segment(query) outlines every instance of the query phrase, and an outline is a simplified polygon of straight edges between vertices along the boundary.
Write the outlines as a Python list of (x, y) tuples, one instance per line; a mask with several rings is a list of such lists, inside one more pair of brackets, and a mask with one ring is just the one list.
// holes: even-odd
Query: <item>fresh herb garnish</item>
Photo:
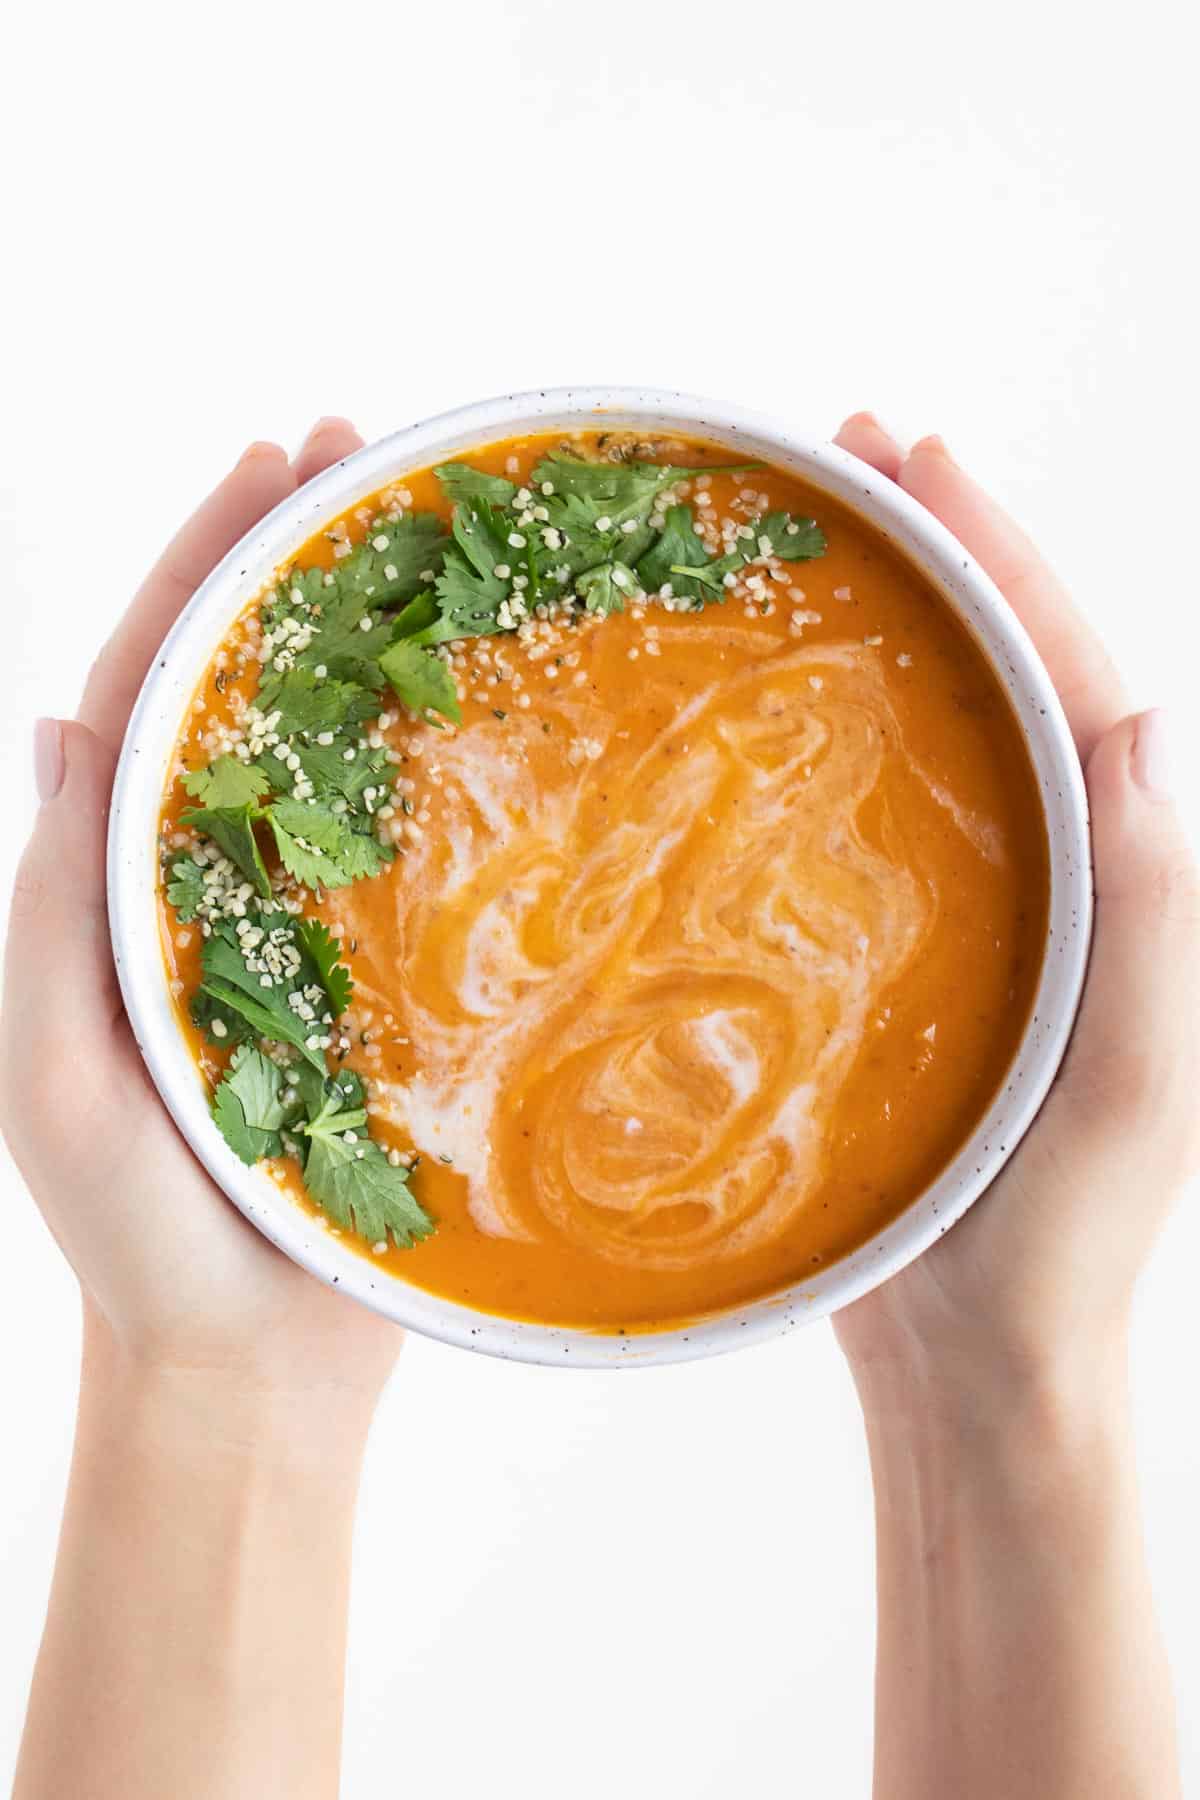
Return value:
[(353, 982), (348, 968), (338, 960), (340, 947), (323, 921), (315, 918), (297, 920), (296, 927), (298, 939), (316, 966), (322, 983), (329, 997), (334, 1016), (339, 1017), (349, 1006), (353, 991)]
[[(345, 803), (360, 829), (370, 829), (370, 817), (390, 787), (392, 772), (385, 749), (371, 749), (355, 736), (336, 735), (331, 745), (293, 740), (293, 749), (299, 760), (301, 773), (313, 790), (314, 797), (337, 810), (339, 800)], [(285, 791), (293, 777), (291, 771), (284, 770), (280, 778), (281, 790)]]
[(446, 552), (443, 571), (435, 585), (439, 615), (414, 641), (428, 645), (493, 633), (517, 623), (508, 606), (512, 595), (521, 592), (520, 582), (528, 584), (525, 591), (535, 595), (538, 587), (533, 547), (528, 533), (517, 530), (511, 514), (505, 513), (486, 500), (465, 499), (456, 505), (452, 527), (453, 545)]
[(272, 891), (269, 876), (256, 840), (253, 827), (261, 812), (249, 803), (234, 807), (186, 810), (181, 815), (181, 822), (212, 840), (252, 885), (262, 898), (269, 899)]
[(603, 616), (624, 610), (625, 601), (641, 590), (637, 575), (627, 565), (615, 561), (602, 564), (585, 572), (576, 582), (576, 592), (583, 601), (587, 611)]
[(824, 535), (813, 519), (795, 519), (784, 511), (769, 515), (752, 526), (744, 527), (736, 549), (722, 557), (697, 567), (682, 563), (671, 568), (671, 581), (681, 583), (679, 591), (695, 593), (699, 599), (722, 598), (727, 576), (734, 576), (755, 559), (773, 557), (786, 561), (810, 560), (823, 554), (827, 544)]
[(209, 1043), (226, 1050), (245, 1042), (254, 1042), (259, 1034), (241, 1013), (213, 995), (200, 988), (190, 997), (189, 1010), (193, 1021), (204, 1034)]
[(300, 1157), (307, 1190), (333, 1221), (377, 1243), (413, 1244), (435, 1228), (409, 1188), (411, 1172), (369, 1136), (363, 1083), (346, 1069), (330, 1077), (326, 1055), (344, 1055), (350, 1042), (337, 1026), (354, 986), (326, 924), (282, 908), (262, 849), (274, 849), (283, 877), (317, 893), (378, 874), (395, 855), (375, 823), (394, 803), (411, 818), (409, 794), (392, 801), (395, 755), (370, 728), (389, 686), (410, 714), (430, 725), (462, 722), (448, 644), (518, 629), (562, 605), (602, 617), (648, 595), (699, 606), (723, 599), (747, 566), (819, 557), (826, 543), (815, 521), (777, 512), (724, 531), (724, 555), (711, 555), (712, 534), (671, 492), (686, 480), (717, 472), (630, 460), (597, 461), (559, 452), (540, 458), (525, 485), (452, 461), (435, 471), (454, 508), (449, 528), (433, 513), (375, 519), (358, 545), (338, 535), (331, 567), (289, 571), (260, 607), (262, 676), (233, 751), (181, 777), (193, 805), (180, 819), (210, 845), (163, 860), (167, 898), (182, 923), (200, 920), (202, 983), (190, 1002), (193, 1019), (215, 1047), (234, 1052), (213, 1097), (215, 1123), (243, 1162), (283, 1153)]
[(566, 570), (569, 579), (613, 563), (636, 564), (654, 540), (656, 530), (650, 521), (661, 496), (676, 484), (701, 474), (702, 470), (638, 462), (593, 462), (560, 454), (543, 458), (534, 469), (529, 507), (543, 546), (557, 570)]
[(476, 469), (466, 463), (452, 462), (436, 466), (434, 471), (446, 493), (453, 501), (482, 500), (503, 508), (510, 504), (517, 490), (513, 482), (504, 477), (492, 475)]
[(642, 587), (649, 593), (656, 593), (666, 584), (677, 594), (696, 594), (679, 575), (680, 566), (696, 567), (706, 564), (711, 560), (709, 550), (694, 529), (693, 513), (687, 505), (677, 505), (667, 509), (663, 530), (652, 546), (637, 564), (637, 572)]
[(381, 521), (368, 537), (328, 570), (314, 569), (289, 575), (262, 611), (265, 647), (270, 652), (258, 701), (267, 712), (275, 705), (283, 676), (290, 670), (324, 670), (331, 677), (375, 688), (382, 687), (376, 661), (391, 639), (395, 613), (429, 585), (440, 568), (448, 540), (443, 523), (432, 514), (406, 514), (396, 521)]
[(365, 1133), (367, 1115), (361, 1104), (362, 1088), (351, 1075), (345, 1074), (327, 1084), (322, 1109), (298, 1129), (308, 1141), (304, 1165), (304, 1182), (313, 1198), (336, 1223), (374, 1243), (386, 1242), (389, 1234), (399, 1247), (406, 1248), (430, 1235), (435, 1225), (408, 1188), (409, 1170), (392, 1163), (385, 1151)]
[(339, 888), (379, 873), (391, 859), (394, 852), (380, 844), (374, 835), (354, 830), (344, 813), (339, 815), (319, 803), (280, 799), (265, 813), (283, 866), (303, 885), (313, 888)]
[[(711, 471), (645, 462), (598, 462), (560, 454), (544, 457), (532, 471), (531, 484), (537, 491), (534, 501), (560, 511), (570, 500), (592, 519), (608, 518), (614, 528), (648, 517), (654, 500), (667, 488)], [(547, 482), (553, 491), (549, 497), (544, 492)]]
[(236, 757), (227, 754), (219, 757), (205, 769), (186, 773), (182, 778), (184, 789), (206, 809), (236, 809), (255, 804), (269, 789), (269, 780), (262, 770), (239, 761)]
[(274, 728), (281, 739), (303, 734), (313, 736), (323, 731), (343, 729), (378, 715), (378, 696), (358, 683), (317, 676), (312, 669), (298, 668), (287, 673), (268, 699), (259, 696), (256, 702), (259, 711), (273, 718), (277, 712), (279, 716)]
[(324, 1052), (332, 1042), (332, 1027), (336, 1019), (335, 1000), (320, 966), (300, 937), (295, 919), (284, 911), (261, 912), (255, 920), (223, 921), (213, 927), (202, 949), (202, 992), (239, 1016), (262, 1038), (291, 1045), (318, 1069), (325, 1072)]
[(461, 712), (451, 671), (443, 661), (410, 641), (400, 640), (389, 647), (380, 658), (380, 667), (399, 698), (413, 711), (421, 715), (436, 712), (456, 723), (461, 723)]
[(196, 918), (205, 897), (204, 870), (191, 855), (182, 855), (169, 865), (166, 895), (182, 923), (189, 923)]
[(214, 1095), (213, 1116), (226, 1141), (244, 1163), (252, 1164), (261, 1158), (280, 1154), (282, 1146), (279, 1132), (288, 1114), (282, 1100), (285, 1084), (284, 1072), (264, 1054), (248, 1045), (242, 1045), (235, 1052), (226, 1073)]

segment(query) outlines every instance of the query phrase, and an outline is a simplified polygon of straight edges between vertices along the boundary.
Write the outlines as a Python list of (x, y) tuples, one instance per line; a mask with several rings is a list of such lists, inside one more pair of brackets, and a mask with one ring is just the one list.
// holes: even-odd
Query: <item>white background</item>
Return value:
[[(1103, 626), (1139, 702), (1174, 705), (1196, 821), (1195, 276), (1191, 265), (1194, 67), (1173, 0), (1125, 8), (1023, 0), (988, 9), (949, 0), (853, 7), (633, 0), (464, 0), (442, 5), (208, 2), (205, 6), (22, 7), (0, 128), (10, 193), (3, 456), (3, 886), (33, 810), (27, 739), (37, 712), (70, 713), (90, 657), (167, 532), (254, 436), (295, 445), (319, 413), (349, 412), (369, 437), (481, 394), (554, 382), (619, 381), (711, 391), (824, 433), (848, 410), (871, 405), (907, 436), (936, 428), (1030, 526)], [(828, 1329), (704, 1366), (616, 1376), (516, 1369), (413, 1340), (377, 1422), (361, 1509), (349, 1679), (345, 1793), (353, 1800), (521, 1795), (523, 1800), (689, 1800), (788, 1793), (852, 1800), (869, 1794), (872, 1554), (868, 1477), (854, 1398)], [(74, 1287), (15, 1175), (4, 1167), (0, 1371), (0, 1777), (12, 1758), (46, 1592), (69, 1445), (77, 1343)], [(1195, 1403), (1197, 1218), (1193, 1193), (1145, 1278), (1136, 1348), (1137, 1402), (1151, 1559), (1180, 1691), (1188, 1773), (1200, 1788), (1200, 1610), (1197, 1605), (1200, 1427)]]

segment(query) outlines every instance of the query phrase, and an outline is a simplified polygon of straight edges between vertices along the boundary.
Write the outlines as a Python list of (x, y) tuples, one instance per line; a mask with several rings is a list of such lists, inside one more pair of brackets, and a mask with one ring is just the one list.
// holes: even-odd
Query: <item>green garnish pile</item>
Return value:
[(180, 815), (195, 841), (165, 860), (166, 895), (182, 924), (197, 921), (203, 936), (202, 983), (190, 1000), (192, 1016), (214, 1046), (234, 1052), (213, 1097), (214, 1122), (243, 1163), (286, 1154), (299, 1160), (307, 1192), (334, 1224), (375, 1244), (408, 1247), (435, 1228), (411, 1190), (412, 1163), (370, 1137), (362, 1079), (338, 1064), (352, 1046), (339, 1024), (354, 986), (334, 938), (319, 918), (303, 915), (306, 898), (380, 873), (396, 855), (378, 825), (392, 816), (393, 759), (372, 726), (393, 692), (416, 719), (432, 726), (461, 719), (449, 645), (478, 636), (515, 632), (547, 612), (606, 616), (636, 597), (657, 596), (677, 611), (723, 600), (747, 564), (771, 560), (802, 561), (821, 555), (826, 541), (814, 521), (776, 512), (738, 527), (716, 557), (670, 491), (680, 482), (712, 471), (635, 461), (595, 462), (560, 453), (542, 457), (524, 486), (456, 461), (435, 471), (454, 507), (449, 529), (438, 515), (392, 510), (372, 522), (362, 543), (336, 542), (332, 569), (290, 570), (260, 604), (261, 683), (226, 751), (181, 779), (195, 805)]

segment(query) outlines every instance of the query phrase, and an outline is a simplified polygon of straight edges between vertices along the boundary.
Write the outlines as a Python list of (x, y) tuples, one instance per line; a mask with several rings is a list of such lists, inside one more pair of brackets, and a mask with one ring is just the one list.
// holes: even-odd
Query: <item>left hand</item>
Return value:
[(363, 442), (348, 422), (329, 418), (315, 426), (293, 462), (273, 443), (254, 443), (167, 548), (101, 654), (74, 722), (41, 721), (36, 754), (42, 806), (19, 872), (12, 907), (0, 1041), (0, 1115), (6, 1137), (37, 1204), (80, 1281), (89, 1327), (141, 1363), (222, 1373), (257, 1391), (372, 1405), (400, 1350), (399, 1329), (325, 1287), (282, 1255), (239, 1214), (196, 1161), (158, 1098), (124, 1013), (109, 943), (105, 893), (105, 831), (116, 758), (144, 674), (173, 620), (214, 565), (259, 519), (302, 484)]

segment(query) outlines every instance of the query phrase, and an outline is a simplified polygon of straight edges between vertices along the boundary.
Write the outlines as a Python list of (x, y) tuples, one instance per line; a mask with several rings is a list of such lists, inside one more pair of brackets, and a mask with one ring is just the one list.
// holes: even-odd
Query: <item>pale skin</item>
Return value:
[[(323, 420), (292, 462), (275, 445), (255, 444), (169, 547), (96, 664), (75, 722), (43, 724), (36, 753), (43, 804), (14, 895), (0, 1051), (0, 1109), (11, 1150), (82, 1287), (85, 1346), (76, 1448), (51, 1599), (18, 1770), (15, 1800), (330, 1799), (337, 1790), (350, 1533), (365, 1432), (401, 1345), (398, 1331), (294, 1269), (238, 1216), (192, 1158), (154, 1094), (123, 1015), (107, 942), (103, 879), (104, 830), (116, 753), (139, 682), (168, 625), (208, 569), (266, 510), (361, 441), (345, 420)], [(875, 1800), (1168, 1799), (1180, 1792), (1170, 1682), (1155, 1627), (1142, 1550), (1124, 1374), (1131, 1291), (1159, 1226), (1200, 1154), (1193, 1095), (1200, 1064), (1200, 885), (1166, 787), (1159, 716), (1130, 717), (1109, 660), (1032, 547), (932, 438), (904, 453), (870, 414), (855, 414), (838, 439), (937, 514), (994, 576), (1034, 637), (1061, 694), (1088, 774), (1097, 867), (1097, 938), (1084, 1006), (1064, 1073), (1008, 1172), (934, 1251), (836, 1320), (866, 1414), (878, 1515), (879, 1623)], [(72, 1093), (71, 1131), (53, 1095)]]

